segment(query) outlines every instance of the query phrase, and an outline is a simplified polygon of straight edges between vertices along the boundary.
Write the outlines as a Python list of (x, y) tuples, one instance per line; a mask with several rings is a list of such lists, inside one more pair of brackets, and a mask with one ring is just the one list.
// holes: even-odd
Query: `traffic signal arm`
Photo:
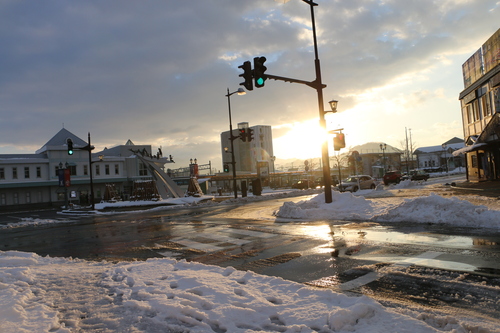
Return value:
[(315, 89), (320, 88), (325, 88), (328, 86), (324, 84), (318, 85), (317, 81), (308, 81), (296, 79), (285, 77), (270, 74), (266, 74), (266, 78), (281, 81), (292, 83), (298, 83), (307, 85)]

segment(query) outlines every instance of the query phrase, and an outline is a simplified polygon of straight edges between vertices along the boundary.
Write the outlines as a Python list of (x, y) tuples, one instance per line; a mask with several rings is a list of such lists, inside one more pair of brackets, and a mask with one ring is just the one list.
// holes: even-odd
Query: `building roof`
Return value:
[(45, 152), (48, 148), (48, 147), (55, 146), (65, 146), (67, 143), (67, 139), (71, 139), (72, 140), (75, 147), (85, 147), (88, 143), (83, 140), (75, 135), (64, 128), (63, 128), (55, 135), (44, 145), (38, 150), (36, 152), (37, 154)]
[(448, 144), (464, 143), (464, 140), (457, 137), (455, 137), (445, 142), (445, 144), (450, 145)]
[[(383, 145), (386, 143), (380, 142), (370, 142), (362, 145), (355, 146), (350, 149), (352, 151), (358, 151), (360, 155), (361, 154), (378, 154), (382, 153), (382, 151), (380, 147), (381, 143)], [(387, 144), (384, 153), (387, 154), (402, 154), (401, 150), (391, 146)]]
[[(433, 146), (423, 147), (417, 148), (414, 152), (414, 154), (431, 153), (439, 152), (443, 152), (444, 148), (443, 150), (442, 144), (437, 146)], [(462, 139), (462, 142), (460, 143), (447, 144), (446, 152), (447, 151), (454, 151), (462, 148), (466, 146)]]
[(12, 160), (13, 159), (47, 159), (47, 155), (45, 154), (0, 154), (0, 160), (8, 159)]

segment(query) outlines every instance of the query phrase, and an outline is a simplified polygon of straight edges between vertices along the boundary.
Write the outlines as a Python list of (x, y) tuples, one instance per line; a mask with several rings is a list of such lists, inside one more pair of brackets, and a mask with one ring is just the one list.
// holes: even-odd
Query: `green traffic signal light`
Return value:
[(68, 155), (73, 155), (73, 144), (72, 140), (68, 138), (67, 141), (67, 151)]
[(260, 57), (255, 57), (254, 60), (254, 69), (253, 74), (255, 86), (257, 88), (263, 87), (267, 78), (264, 72), (268, 69), (267, 68), (264, 64), (266, 60), (266, 58), (262, 56)]

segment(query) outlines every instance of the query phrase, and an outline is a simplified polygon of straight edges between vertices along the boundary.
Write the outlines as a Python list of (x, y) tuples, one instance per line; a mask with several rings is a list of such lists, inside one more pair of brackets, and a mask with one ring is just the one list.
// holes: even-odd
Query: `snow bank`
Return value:
[(475, 205), (466, 200), (462, 200), (456, 197), (445, 198), (433, 193), (427, 196), (406, 199), (402, 199), (400, 203), (390, 204), (364, 198), (348, 193), (332, 192), (332, 203), (324, 204), (324, 193), (309, 200), (305, 200), (298, 203), (286, 202), (274, 213), (276, 217), (292, 219), (303, 219), (356, 220), (385, 222), (439, 223), (466, 227), (500, 229), (500, 211), (491, 209), (482, 205)]
[[(115, 332), (229, 332), (233, 333), (258, 331), (273, 332), (412, 332), (439, 332), (422, 320), (397, 313), (366, 297), (351, 297), (324, 289), (315, 289), (279, 278), (260, 275), (255, 273), (238, 271), (231, 267), (224, 268), (171, 259), (150, 259), (144, 262), (120, 263), (92, 263), (81, 260), (41, 257), (35, 254), (14, 251), (0, 252), (0, 327), (2, 333), (35, 332), (70, 332), (62, 319), (70, 306), (61, 301), (61, 295), (52, 300), (44, 289), (44, 281), (60, 286), (69, 271), (61, 269), (61, 265), (70, 266), (72, 270), (98, 264), (102, 272), (100, 286), (102, 292), (101, 299), (93, 299), (93, 304), (100, 304), (107, 311), (91, 308), (97, 314), (92, 319), (88, 313), (83, 316), (89, 322), (100, 322), (100, 331)], [(74, 323), (73, 327), (82, 330), (86, 329), (82, 318), (80, 323)], [(78, 289), (68, 285), (68, 293), (78, 293)], [(82, 278), (81, 283), (92, 284), (86, 278)], [(114, 307), (110, 313), (110, 306)]]

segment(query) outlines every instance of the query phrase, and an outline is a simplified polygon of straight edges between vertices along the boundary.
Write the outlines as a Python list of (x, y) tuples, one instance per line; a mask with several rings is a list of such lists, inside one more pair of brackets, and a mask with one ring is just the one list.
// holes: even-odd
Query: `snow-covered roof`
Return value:
[[(417, 154), (428, 153), (443, 152), (444, 149), (443, 149), (442, 145), (438, 145), (436, 146), (420, 147), (416, 149), (414, 153)], [(446, 148), (446, 151), (453, 151), (464, 148), (465, 145), (463, 141), (460, 143), (448, 144)]]
[(487, 143), (474, 143), (474, 144), (467, 146), (457, 150), (452, 153), (453, 156), (458, 156), (461, 154), (463, 154), (474, 150), (482, 146), (487, 146)]
[(360, 155), (361, 154), (365, 154), (382, 153), (382, 151), (380, 147), (381, 144), (386, 146), (385, 152), (386, 154), (397, 153), (402, 154), (401, 150), (391, 146), (382, 142), (370, 142), (361, 145), (355, 146), (350, 149), (352, 151), (358, 151)]

